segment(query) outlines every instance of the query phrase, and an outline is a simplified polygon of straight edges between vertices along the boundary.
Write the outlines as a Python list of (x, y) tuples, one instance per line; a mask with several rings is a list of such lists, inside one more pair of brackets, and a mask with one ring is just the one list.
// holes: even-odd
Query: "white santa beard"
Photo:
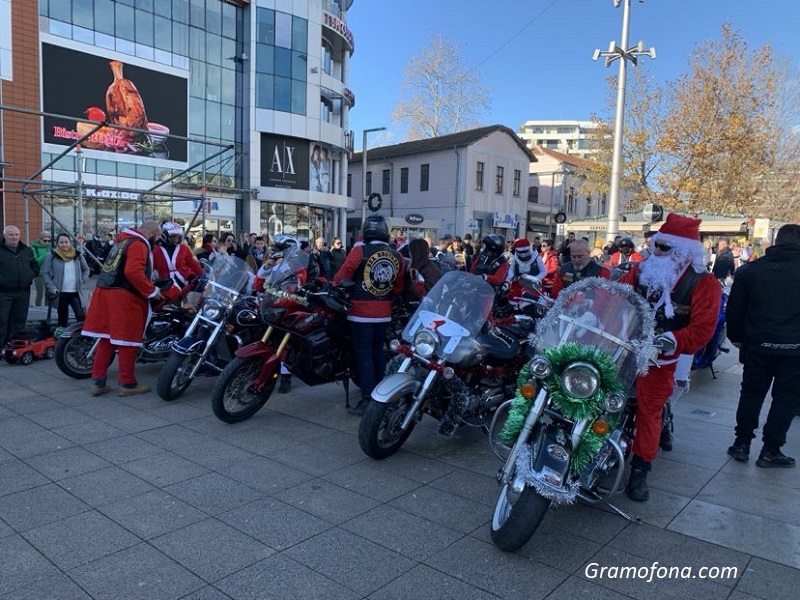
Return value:
[(665, 301), (669, 298), (672, 290), (687, 267), (687, 264), (670, 254), (662, 255), (653, 254), (640, 264), (639, 271), (639, 283), (647, 288), (648, 297), (659, 297)]

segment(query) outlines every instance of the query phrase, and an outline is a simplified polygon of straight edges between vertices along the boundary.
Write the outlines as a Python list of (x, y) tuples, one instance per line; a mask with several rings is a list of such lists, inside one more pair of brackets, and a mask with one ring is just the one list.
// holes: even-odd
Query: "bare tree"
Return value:
[(406, 140), (411, 140), (435, 137), (469, 129), (478, 125), (478, 119), (490, 106), (488, 89), (481, 86), (479, 75), (461, 61), (458, 46), (447, 42), (440, 34), (432, 34), (426, 48), (417, 56), (413, 57), (407, 67), (401, 89), (401, 97), (392, 112), (392, 120), (402, 122), (407, 128)]

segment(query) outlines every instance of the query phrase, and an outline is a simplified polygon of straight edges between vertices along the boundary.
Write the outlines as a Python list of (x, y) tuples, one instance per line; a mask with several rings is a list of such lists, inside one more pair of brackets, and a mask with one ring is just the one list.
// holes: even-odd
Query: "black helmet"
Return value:
[(367, 217), (363, 223), (362, 232), (363, 241), (367, 243), (374, 240), (389, 242), (389, 227), (388, 220), (382, 215), (374, 214)]
[(626, 246), (633, 250), (635, 249), (635, 245), (632, 239), (628, 237), (623, 237), (618, 243), (618, 247), (620, 250), (624, 247)]
[(501, 255), (505, 248), (505, 240), (504, 236), (492, 233), (487, 235), (483, 238), (482, 243), (486, 253), (493, 258)]
[(284, 257), (285, 251), (290, 247), (299, 245), (295, 237), (288, 235), (278, 234), (280, 235), (273, 236), (269, 254), (271, 258), (276, 260)]

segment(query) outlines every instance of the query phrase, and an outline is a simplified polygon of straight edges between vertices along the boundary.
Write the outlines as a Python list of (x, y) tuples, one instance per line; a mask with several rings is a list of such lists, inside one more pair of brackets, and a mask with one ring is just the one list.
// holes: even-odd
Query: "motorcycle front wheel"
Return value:
[(159, 397), (166, 401), (171, 401), (180, 397), (188, 388), (193, 379), (190, 374), (198, 357), (196, 354), (179, 354), (175, 352), (171, 353), (159, 375), (156, 388), (157, 393)]
[(413, 419), (406, 430), (401, 429), (401, 425), (413, 403), (413, 398), (410, 394), (399, 396), (390, 403), (382, 403), (371, 401), (360, 423), (359, 430), (359, 443), (362, 451), (373, 459), (382, 460), (396, 453), (407, 439), (416, 425), (417, 419)]
[(263, 357), (255, 357), (243, 358), (237, 357), (228, 364), (219, 376), (213, 389), (211, 398), (213, 413), (221, 420), (228, 423), (234, 423), (248, 419), (262, 408), (273, 392), (277, 378), (271, 376), (260, 391), (256, 390), (253, 385), (259, 374), (264, 363)]
[(92, 373), (94, 350), (99, 339), (80, 335), (72, 337), (59, 337), (55, 349), (55, 361), (58, 368), (66, 375), (75, 379), (89, 379)]
[(542, 521), (551, 501), (542, 497), (532, 488), (526, 486), (524, 490), (517, 495), (512, 490), (510, 484), (506, 484), (502, 488), (496, 505), (491, 523), (491, 538), (498, 547), (505, 551), (516, 551), (528, 542)]

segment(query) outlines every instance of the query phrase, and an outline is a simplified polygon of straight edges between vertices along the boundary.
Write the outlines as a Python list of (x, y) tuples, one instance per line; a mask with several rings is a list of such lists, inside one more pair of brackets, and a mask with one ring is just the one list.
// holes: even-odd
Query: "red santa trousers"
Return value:
[(637, 403), (636, 422), (636, 433), (633, 446), (633, 454), (648, 462), (652, 462), (657, 457), (662, 426), (662, 412), (664, 406), (671, 396), (674, 385), (674, 375), (677, 363), (672, 363), (657, 367), (651, 366), (647, 374), (638, 378), (636, 384)]
[(118, 355), (119, 383), (122, 386), (129, 386), (136, 385), (137, 381), (135, 375), (135, 362), (139, 349), (137, 346), (120, 346), (112, 345), (110, 341), (106, 338), (99, 338), (93, 361), (92, 380), (97, 381), (105, 381), (108, 369), (112, 359), (115, 349)]

